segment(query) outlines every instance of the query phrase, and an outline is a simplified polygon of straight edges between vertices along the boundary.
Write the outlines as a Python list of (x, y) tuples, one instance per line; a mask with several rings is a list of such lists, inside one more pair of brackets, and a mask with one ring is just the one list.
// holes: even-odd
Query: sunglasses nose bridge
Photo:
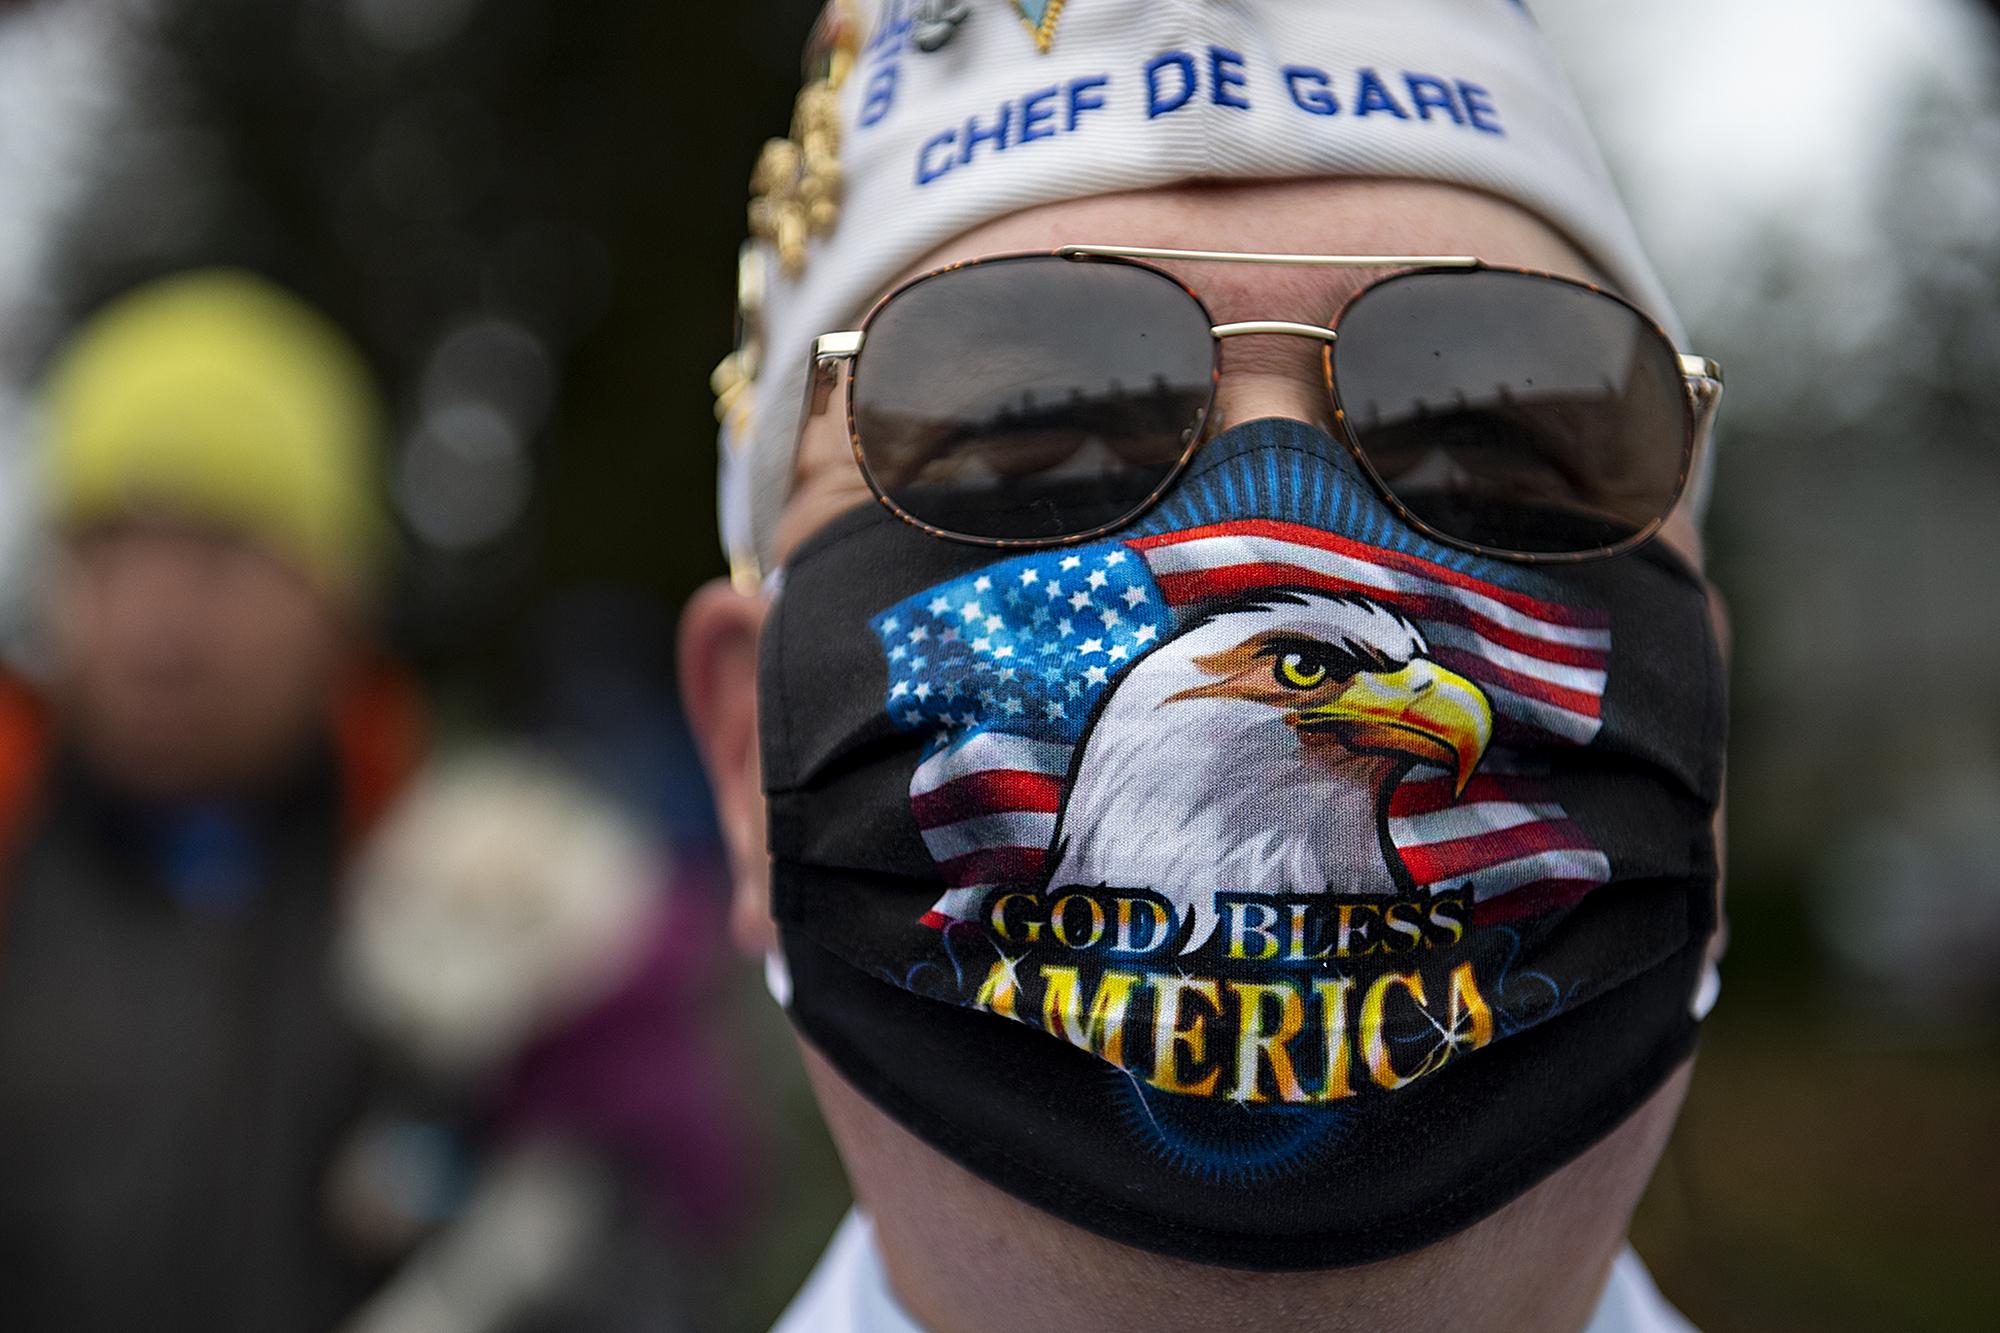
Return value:
[(1231, 425), (1258, 418), (1279, 417), (1309, 423), (1328, 433), (1334, 433), (1334, 405), (1325, 371), (1326, 358), (1336, 339), (1332, 329), (1289, 321), (1261, 320), (1215, 325), (1210, 332), (1218, 340), (1246, 336), (1252, 341), (1222, 361), (1204, 439)]
[(1257, 335), (1287, 335), (1314, 339), (1330, 344), (1337, 340), (1337, 332), (1330, 328), (1291, 321), (1271, 320), (1230, 322), (1211, 327), (1211, 335), (1218, 339)]
[[(1313, 354), (1316, 363), (1330, 352), (1339, 335), (1322, 324), (1301, 324), (1296, 320), (1237, 320), (1228, 324), (1215, 324), (1207, 331), (1217, 339), (1275, 335), (1284, 338), (1306, 338), (1321, 345), (1319, 350)], [(1323, 401), (1329, 389), (1325, 379), (1319, 376), (1314, 407), (1309, 413), (1304, 399), (1279, 414), (1306, 414), (1301, 420), (1322, 420), (1326, 406)], [(1243, 374), (1224, 372), (1222, 390), (1226, 396), (1230, 380), (1240, 380)], [(1271, 374), (1266, 367), (1266, 379)]]

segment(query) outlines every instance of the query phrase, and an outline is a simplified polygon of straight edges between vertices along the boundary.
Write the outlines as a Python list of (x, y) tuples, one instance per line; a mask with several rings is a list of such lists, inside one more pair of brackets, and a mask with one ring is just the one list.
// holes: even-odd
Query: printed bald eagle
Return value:
[(1215, 930), (1217, 892), (1281, 894), (1395, 894), (1415, 887), (1387, 831), (1388, 799), (1405, 774), (1420, 763), (1450, 772), (1462, 793), (1493, 734), (1491, 704), (1476, 685), (1436, 664), (1421, 629), (1398, 612), (1365, 596), (1274, 588), (1213, 609), (1131, 667), (1106, 699), (1082, 743), (1052, 845), (1053, 884), (1149, 888), (1197, 922), (1184, 954), (1200, 948)]

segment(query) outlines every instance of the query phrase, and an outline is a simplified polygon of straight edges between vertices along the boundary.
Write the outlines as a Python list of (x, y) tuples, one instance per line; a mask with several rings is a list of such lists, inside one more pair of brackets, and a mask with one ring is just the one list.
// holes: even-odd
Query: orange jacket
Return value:
[[(421, 762), (427, 743), (427, 715), (415, 676), (386, 656), (376, 655), (344, 675), (328, 703), (328, 729), (337, 757), (341, 785), (344, 844), (351, 849), (372, 829)], [(36, 824), (55, 732), (53, 712), (46, 700), (16, 675), (0, 670), (0, 912), (4, 912), (8, 883), (4, 870)]]

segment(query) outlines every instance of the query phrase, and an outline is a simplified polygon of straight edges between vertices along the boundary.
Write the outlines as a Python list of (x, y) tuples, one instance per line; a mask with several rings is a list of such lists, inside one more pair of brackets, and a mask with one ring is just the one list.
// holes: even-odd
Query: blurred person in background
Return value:
[(683, 682), (735, 869), (738, 941), (767, 959), (858, 1201), (781, 1327), (786, 1333), (1247, 1328), (1685, 1331), (1623, 1239), (1685, 1092), (1701, 1021), (1715, 1001), (1725, 678), (1698, 537), (1719, 368), (1681, 352), (1672, 314), (1566, 86), (1523, 7), (1500, 0), (1367, 0), (1168, 7), (1117, 0), (907, 6), (837, 2), (823, 18), (793, 133), (759, 162), (743, 285), (744, 347), (721, 369), (724, 533), (736, 576), (698, 593), (683, 619)]
[(157, 282), (115, 301), (81, 329), (47, 378), (43, 470), (52, 533), (46, 669), (0, 679), (0, 818), (10, 854), (0, 905), (0, 1325), (44, 1329), (460, 1330), (688, 1326), (700, 1281), (693, 1264), (735, 1235), (748, 1186), (748, 1121), (702, 1018), (720, 978), (720, 910), (699, 838), (677, 859), (647, 820), (536, 752), (484, 749), (421, 771), (424, 712), (413, 680), (386, 658), (367, 627), (389, 535), (375, 495), (380, 410), (362, 361), (330, 323), (272, 285), (239, 271), (203, 271)]
[(753, 1121), (711, 1021), (726, 958), (720, 905), (698, 843), (684, 854), (620, 802), (544, 752), (487, 746), (436, 764), (419, 777), (362, 856), (346, 902), (340, 950), (353, 1007), (403, 1070), (343, 1153), (335, 1196), (346, 1230), (386, 1256), (417, 1252), (349, 1326), (355, 1333), (466, 1333), (545, 1327), (571, 1331), (698, 1328), (709, 1292), (703, 1271), (737, 1235), (748, 1204)]
[(380, 1278), (377, 1264), (344, 1251), (325, 1221), (328, 1160), (367, 1098), (370, 1061), (332, 983), (335, 887), (345, 853), (366, 833), (416, 763), (422, 714), (412, 681), (376, 650), (365, 625), (389, 535), (376, 493), (381, 414), (369, 372), (338, 330), (296, 299), (249, 273), (210, 269), (157, 281), (111, 302), (77, 332), (46, 377), (41, 475), (53, 545), (45, 593), (49, 652), (35, 677), (0, 677), (0, 822), (7, 852), (0, 901), (0, 1325), (40, 1329), (327, 1330)]

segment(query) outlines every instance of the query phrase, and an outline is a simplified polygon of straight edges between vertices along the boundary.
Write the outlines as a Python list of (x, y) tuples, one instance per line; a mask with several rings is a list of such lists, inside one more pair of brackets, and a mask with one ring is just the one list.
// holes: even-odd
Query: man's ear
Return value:
[(758, 642), (765, 611), (763, 600), (737, 592), (727, 580), (717, 579), (699, 589), (681, 616), (678, 647), (679, 676), (683, 703), (710, 782), (732, 874), (733, 898), (731, 929), (735, 944), (746, 953), (760, 957), (779, 945), (769, 903), (769, 861), (758, 746), (757, 709)]

